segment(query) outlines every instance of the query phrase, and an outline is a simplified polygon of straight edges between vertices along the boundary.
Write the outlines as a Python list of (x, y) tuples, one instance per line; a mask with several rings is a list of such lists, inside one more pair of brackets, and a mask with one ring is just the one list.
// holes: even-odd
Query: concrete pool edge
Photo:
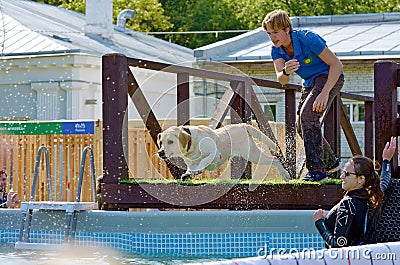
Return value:
[[(253, 232), (269, 232), (292, 233), (317, 233), (312, 220), (312, 210), (262, 210), (240, 211), (230, 211), (226, 210), (218, 211), (161, 211), (153, 209), (143, 212), (109, 211), (94, 210), (92, 211), (84, 211), (78, 214), (78, 220), (77, 231), (102, 232), (118, 232), (123, 233), (127, 232), (140, 233), (194, 233), (199, 232), (204, 233)], [(43, 228), (59, 230), (59, 224), (65, 222), (65, 213), (61, 212), (41, 211), (34, 211), (33, 225), (39, 229)], [(19, 229), (21, 214), (18, 209), (3, 209), (2, 212), (2, 218), (0, 221), (0, 229)]]

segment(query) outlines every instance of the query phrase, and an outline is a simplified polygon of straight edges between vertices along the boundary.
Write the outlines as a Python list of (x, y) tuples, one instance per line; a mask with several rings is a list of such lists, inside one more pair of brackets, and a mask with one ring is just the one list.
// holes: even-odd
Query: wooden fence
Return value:
[[(30, 200), (38, 151), (42, 145), (48, 149), (49, 163), (47, 167), (44, 151), (41, 156), (38, 171), (37, 189), (35, 195), (35, 201), (49, 200), (48, 193), (47, 168), (49, 168), (51, 179), (51, 187), (53, 198), (58, 201), (75, 201), (76, 192), (78, 184), (82, 154), (85, 147), (91, 146), (94, 154), (96, 178), (103, 174), (102, 122), (96, 120), (94, 134), (71, 134), (63, 135), (59, 134), (39, 135), (0, 135), (0, 168), (5, 169), (9, 177), (9, 187), (18, 192), (22, 201)], [(128, 165), (130, 178), (173, 178), (165, 162), (157, 156), (157, 147), (142, 121), (129, 121), (128, 130)], [(88, 154), (85, 160), (81, 201), (92, 201), (92, 187), (90, 175), (90, 162)], [(253, 178), (275, 178), (280, 176), (276, 168), (265, 165), (253, 165)], [(211, 172), (204, 172), (197, 178), (212, 178), (223, 177), (230, 178), (230, 167), (229, 163), (225, 166), (221, 166), (218, 170)], [(197, 119), (192, 121), (192, 125), (208, 124), (206, 119)], [(176, 124), (176, 121), (161, 121), (164, 129)], [(284, 130), (284, 124), (277, 124), (275, 129)], [(284, 143), (284, 134), (280, 140)]]
[[(39, 148), (44, 145), (48, 150), (49, 165), (46, 164), (45, 152), (42, 152), (38, 169), (38, 176), (35, 196), (35, 200), (49, 200), (49, 184), (47, 178), (47, 170), (49, 169), (51, 180), (51, 188), (53, 199), (59, 201), (75, 201), (78, 183), (83, 149), (87, 146), (91, 146), (94, 152), (96, 173), (97, 176), (102, 174), (101, 165), (102, 154), (100, 122), (95, 122), (95, 134), (73, 134), (19, 135), (0, 135), (0, 167), (6, 171), (9, 177), (9, 188), (18, 192), (21, 200), (25, 201), (30, 200), (32, 185), (34, 179), (35, 167)], [(90, 162), (89, 155), (86, 155), (81, 197), (81, 201), (92, 201), (92, 186), (90, 176)]]
[[(103, 175), (103, 149), (102, 122), (96, 120), (94, 134), (71, 134), (63, 135), (59, 134), (39, 135), (0, 135), (0, 168), (5, 169), (9, 176), (9, 187), (18, 192), (22, 201), (30, 200), (36, 160), (39, 148), (44, 145), (47, 149), (49, 156), (49, 163), (47, 167), (45, 157), (43, 152), (39, 164), (37, 186), (35, 200), (40, 201), (48, 200), (48, 193), (47, 168), (49, 168), (51, 179), (51, 185), (54, 199), (58, 201), (75, 201), (76, 192), (78, 184), (82, 154), (85, 147), (90, 146), (94, 153), (96, 177)], [(128, 165), (130, 178), (173, 178), (165, 162), (157, 156), (157, 147), (142, 121), (128, 121)], [(92, 201), (92, 186), (90, 172), (90, 163), (89, 156), (86, 156), (82, 188), (81, 201)], [(252, 164), (253, 179), (280, 178), (280, 174), (274, 166)], [(204, 172), (196, 178), (215, 178), (220, 177), (231, 178), (230, 163), (212, 172)], [(270, 123), (280, 143), (285, 147), (285, 125)], [(177, 123), (176, 121), (160, 121), (163, 130)], [(194, 125), (207, 124), (208, 120), (204, 119), (195, 119), (190, 122)], [(297, 136), (296, 143), (296, 150), (301, 150), (302, 142)], [(297, 159), (303, 157), (297, 154)], [(297, 166), (303, 165), (299, 162)], [(229, 123), (229, 119), (224, 122)], [(278, 129), (282, 133), (277, 133)]]

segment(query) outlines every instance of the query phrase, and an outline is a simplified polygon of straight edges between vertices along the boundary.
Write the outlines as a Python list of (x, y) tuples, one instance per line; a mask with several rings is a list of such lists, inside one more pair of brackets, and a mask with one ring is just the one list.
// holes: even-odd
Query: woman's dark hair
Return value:
[(364, 188), (367, 189), (370, 206), (374, 213), (379, 213), (381, 209), (384, 196), (384, 194), (380, 186), (380, 178), (376, 170), (380, 165), (375, 166), (374, 162), (370, 158), (363, 156), (358, 155), (350, 158), (350, 162), (352, 162), (354, 166), (355, 173), (359, 176), (361, 175), (365, 177), (365, 183)]

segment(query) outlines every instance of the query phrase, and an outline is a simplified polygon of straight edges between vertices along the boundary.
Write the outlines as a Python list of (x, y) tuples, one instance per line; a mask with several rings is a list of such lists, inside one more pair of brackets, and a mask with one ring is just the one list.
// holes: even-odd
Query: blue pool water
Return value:
[(218, 258), (183, 257), (153, 256), (144, 255), (137, 253), (126, 253), (116, 252), (111, 249), (88, 247), (73, 248), (73, 249), (66, 251), (36, 251), (22, 250), (15, 251), (14, 244), (8, 243), (0, 243), (0, 264), (5, 265), (20, 265), (18, 264), (31, 265), (45, 264), (52, 265), (56, 264), (91, 265), (95, 264), (108, 265), (128, 264), (143, 265), (176, 265), (185, 263), (206, 262), (224, 259)]

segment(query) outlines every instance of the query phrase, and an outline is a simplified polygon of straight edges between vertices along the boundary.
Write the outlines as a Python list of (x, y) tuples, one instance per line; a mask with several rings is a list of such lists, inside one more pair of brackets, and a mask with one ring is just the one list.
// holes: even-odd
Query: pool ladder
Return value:
[[(30, 201), (21, 203), (21, 222), (18, 241), (14, 244), (16, 249), (28, 249), (55, 250), (67, 248), (74, 244), (77, 222), (77, 217), (79, 212), (87, 210), (94, 210), (98, 209), (95, 184), (95, 172), (93, 150), (89, 147), (85, 147), (82, 153), (82, 158), (80, 168), (78, 187), (75, 199), (75, 202), (68, 202), (54, 201), (52, 196), (48, 149), (44, 146), (41, 146), (38, 150), (36, 161)], [(66, 211), (66, 217), (64, 237), (64, 242), (54, 244), (29, 242), (30, 231), (32, 224), (32, 219), (34, 210), (41, 211)], [(41, 155), (44, 150), (46, 162), (46, 167), (49, 201), (34, 201), (36, 190), (36, 186)], [(90, 155), (90, 161), (91, 177), (93, 196), (93, 202), (80, 202), (83, 176), (85, 165), (85, 158), (88, 151)]]

